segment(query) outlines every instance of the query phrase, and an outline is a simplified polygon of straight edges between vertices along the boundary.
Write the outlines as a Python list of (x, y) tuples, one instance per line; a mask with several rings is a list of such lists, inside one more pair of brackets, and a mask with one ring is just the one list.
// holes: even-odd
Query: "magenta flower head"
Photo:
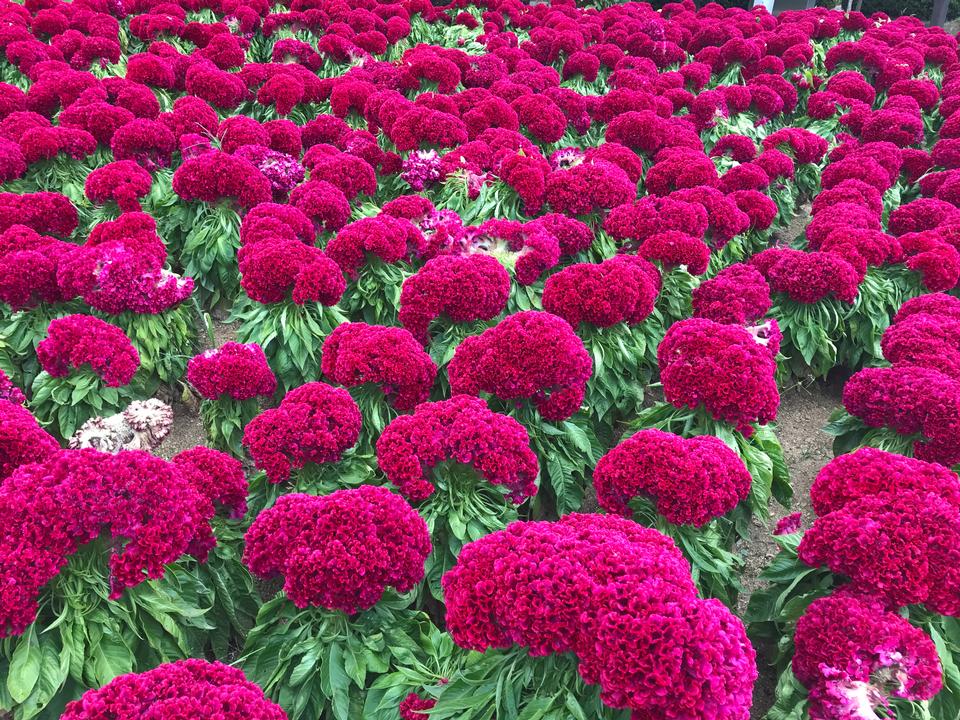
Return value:
[(437, 370), (436, 365), (417, 340), (407, 330), (362, 323), (344, 323), (337, 327), (324, 341), (321, 365), (323, 373), (333, 381), (348, 387), (372, 383), (378, 385), (395, 409), (402, 411), (411, 409), (428, 398)]
[(80, 547), (106, 532), (115, 540), (109, 562), (111, 599), (118, 599), (126, 588), (134, 587), (147, 579), (158, 579), (164, 576), (166, 566), (188, 553), (203, 562), (216, 542), (209, 523), (215, 512), (211, 487), (195, 487), (196, 473), (182, 473), (177, 465), (141, 451), (122, 451), (114, 455), (89, 449), (54, 452), (41, 462), (21, 466), (0, 484), (0, 515), (9, 531), (0, 534), (0, 576), (5, 587), (17, 587), (16, 592), (5, 593), (0, 605), (0, 635), (19, 634), (36, 618), (38, 598), (43, 587), (52, 580)]
[(41, 428), (34, 416), (19, 403), (11, 398), (0, 400), (0, 481), (9, 476), (19, 466), (43, 461), (49, 456), (60, 450), (60, 446), (52, 436)]
[(691, 524), (699, 527), (731, 510), (750, 493), (751, 477), (739, 456), (719, 439), (706, 435), (688, 439), (654, 429), (640, 431), (616, 446), (599, 460), (594, 473), (594, 482), (600, 506), (609, 512), (631, 516), (629, 501), (635, 497), (647, 497), (655, 502), (658, 512), (674, 524)]
[(707, 319), (693, 318), (677, 322), (669, 328), (658, 349), (658, 363), (666, 400), (678, 407), (686, 406), (695, 408), (701, 405), (714, 418), (734, 425), (738, 431), (750, 436), (753, 423), (764, 424), (775, 420), (780, 400), (775, 378), (776, 365), (772, 351), (747, 330), (739, 326), (720, 324)]
[(257, 467), (265, 472), (269, 481), (274, 483), (287, 482), (293, 470), (302, 468), (308, 463), (334, 463), (340, 460), (344, 452), (356, 444), (361, 428), (361, 415), (356, 403), (347, 391), (314, 381), (294, 389), (285, 396), (278, 407), (266, 410), (248, 423), (244, 431), (243, 443)]
[(464, 255), (443, 255), (431, 259), (416, 273), (404, 281), (400, 297), (399, 319), (401, 324), (425, 345), (430, 343), (429, 325), (433, 320), (444, 315), (457, 324), (479, 320), (488, 321), (499, 315), (506, 306), (510, 291), (510, 275), (495, 257), (482, 254)]
[(817, 475), (810, 492), (814, 511), (821, 516), (840, 509), (849, 503), (861, 498), (879, 493), (890, 492), (896, 493), (916, 490), (934, 494), (960, 508), (960, 480), (955, 473), (941, 465), (899, 455), (874, 448), (864, 447), (854, 452), (836, 457), (824, 466)]
[(241, 461), (223, 452), (204, 446), (197, 446), (190, 449), (182, 451), (171, 458), (171, 462), (175, 464), (194, 487), (207, 496), (210, 500), (226, 509), (232, 518), (237, 519), (245, 515), (247, 507), (248, 484)]
[(384, 488), (365, 485), (355, 489), (341, 490), (325, 496), (290, 494), (281, 496), (275, 505), (259, 514), (245, 535), (244, 562), (255, 575), (264, 578), (282, 576), (286, 595), (298, 608), (317, 606), (352, 614), (374, 607), (390, 586), (400, 593), (408, 592), (423, 579), (425, 561), (432, 548), (426, 522), (401, 497)]
[(859, 277), (855, 268), (840, 255), (830, 252), (804, 252), (787, 248), (770, 248), (752, 257), (750, 263), (763, 274), (773, 292), (786, 293), (793, 301), (801, 303), (814, 303), (831, 296), (843, 302), (851, 303), (855, 300), (859, 290)]
[(812, 567), (826, 566), (834, 573), (846, 576), (855, 590), (876, 595), (892, 608), (922, 603), (931, 611), (952, 616), (960, 615), (960, 570), (953, 558), (960, 541), (960, 512), (955, 504), (935, 494), (921, 490), (883, 491), (855, 499), (817, 519), (804, 536), (798, 550), (799, 558)]
[(389, 264), (409, 259), (423, 249), (426, 243), (420, 230), (408, 220), (387, 215), (360, 219), (343, 227), (327, 245), (326, 252), (349, 277), (356, 278), (361, 267), (366, 263), (368, 254), (379, 257), (383, 262)]
[(255, 343), (244, 344), (233, 342), (229, 342), (216, 349), (209, 350), (192, 358), (188, 363), (187, 372), (187, 380), (205, 399), (216, 400), (227, 394), (235, 400), (246, 400), (260, 396), (270, 397), (276, 390), (276, 379), (260, 346)]
[(719, 323), (744, 324), (758, 320), (766, 315), (772, 304), (769, 286), (761, 273), (751, 265), (737, 263), (725, 268), (713, 278), (704, 282), (692, 291), (692, 301), (694, 317), (705, 318)]
[(133, 160), (120, 160), (105, 165), (90, 172), (86, 179), (84, 189), (86, 197), (95, 205), (102, 205), (109, 201), (115, 202), (123, 212), (139, 212), (141, 208), (139, 200), (150, 193), (152, 179), (149, 173)]
[(424, 500), (434, 492), (434, 486), (429, 480), (431, 468), (449, 459), (471, 467), (486, 481), (505, 488), (514, 502), (518, 503), (535, 494), (539, 463), (530, 446), (529, 436), (525, 428), (513, 418), (491, 411), (482, 399), (458, 394), (449, 400), (418, 405), (412, 414), (396, 417), (384, 430), (376, 444), (378, 466), (404, 496), (414, 502)]
[(942, 669), (936, 648), (931, 638), (902, 617), (885, 609), (882, 604), (866, 595), (842, 592), (813, 601), (798, 622), (795, 637), (795, 648), (792, 666), (797, 679), (810, 691), (810, 720), (830, 720), (843, 717), (869, 717), (875, 707), (887, 707), (889, 696), (918, 701), (932, 698), (942, 688)]
[(605, 705), (632, 710), (635, 717), (678, 719), (699, 717), (715, 720), (746, 720), (749, 716), (753, 683), (757, 676), (754, 653), (741, 622), (717, 600), (699, 600), (687, 564), (671, 540), (628, 519), (611, 516), (571, 514), (556, 522), (518, 522), (465, 546), (453, 569), (443, 577), (448, 629), (457, 644), (478, 651), (522, 645), (533, 657), (573, 651), (580, 661), (580, 673), (586, 683), (599, 685)]
[(136, 720), (154, 714), (174, 714), (186, 712), (193, 718), (210, 718), (221, 717), (227, 708), (248, 720), (286, 720), (287, 716), (280, 706), (269, 700), (258, 686), (248, 681), (240, 669), (217, 662), (209, 662), (199, 659), (187, 659), (161, 665), (144, 673), (121, 675), (100, 689), (89, 690), (78, 700), (68, 703), (61, 720), (95, 720), (106, 714), (119, 720)]
[(544, 309), (567, 320), (575, 330), (582, 321), (600, 327), (608, 327), (621, 322), (636, 324), (643, 321), (652, 313), (661, 285), (660, 273), (651, 263), (637, 256), (619, 255), (597, 264), (583, 263), (572, 265), (549, 277), (544, 287), (543, 296)]
[(87, 364), (110, 387), (118, 387), (128, 384), (133, 378), (140, 364), (138, 352), (121, 329), (104, 321), (89, 315), (70, 315), (50, 321), (47, 337), (37, 346), (37, 355), (41, 367), (53, 377), (66, 377), (71, 370)]
[(566, 321), (549, 313), (533, 311), (526, 311), (509, 316), (495, 326), (478, 335), (466, 338), (457, 348), (448, 368), (451, 389), (454, 394), (479, 395), (482, 391), (507, 401), (529, 399), (546, 421), (561, 421), (579, 411), (592, 370), (592, 362), (582, 343)]
[(574, 651), (590, 645), (584, 620), (592, 614), (606, 587), (624, 576), (655, 576), (673, 596), (692, 596), (696, 594), (687, 562), (670, 539), (623, 517), (571, 513), (555, 522), (517, 522), (465, 545), (454, 567), (442, 577), (448, 630), (458, 646), (483, 652), (488, 648), (527, 647), (531, 656)]

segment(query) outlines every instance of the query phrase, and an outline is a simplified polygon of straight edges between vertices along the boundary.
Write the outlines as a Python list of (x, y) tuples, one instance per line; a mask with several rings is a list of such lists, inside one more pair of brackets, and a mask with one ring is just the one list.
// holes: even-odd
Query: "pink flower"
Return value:
[(780, 399), (775, 380), (776, 366), (771, 349), (763, 345), (746, 329), (733, 325), (725, 325), (704, 319), (694, 318), (681, 321), (672, 325), (658, 348), (658, 363), (666, 400), (678, 407), (687, 406), (693, 408), (702, 405), (713, 418), (733, 424), (738, 431), (750, 436), (753, 423), (765, 424), (775, 420)]
[(108, 387), (118, 387), (130, 383), (140, 364), (139, 354), (121, 329), (104, 321), (89, 315), (69, 315), (50, 321), (47, 337), (37, 346), (37, 354), (41, 367), (53, 377), (64, 377), (72, 370), (88, 364), (94, 372), (99, 375)]
[(144, 673), (121, 675), (100, 689), (89, 690), (80, 699), (68, 703), (63, 720), (94, 720), (105, 713), (119, 720), (135, 720), (147, 714), (159, 712), (179, 713), (186, 712), (195, 717), (212, 717), (223, 713), (225, 707), (249, 720), (286, 720), (286, 715), (280, 706), (270, 701), (259, 687), (248, 681), (241, 670), (224, 664), (197, 659), (188, 659), (161, 665)]
[(411, 409), (428, 398), (437, 370), (436, 365), (417, 340), (407, 330), (352, 322), (339, 325), (324, 341), (321, 364), (323, 373), (333, 381), (349, 387), (372, 383), (378, 385), (394, 408), (401, 411)]
[(539, 463), (530, 446), (526, 429), (513, 418), (490, 411), (483, 400), (465, 395), (457, 395), (448, 400), (417, 405), (412, 414), (396, 417), (384, 430), (376, 444), (378, 464), (388, 479), (406, 497), (414, 502), (422, 501), (434, 493), (434, 484), (428, 480), (432, 467), (450, 460), (472, 467), (481, 478), (494, 485), (502, 486), (509, 492), (511, 500), (518, 503), (535, 494)]
[(545, 420), (562, 421), (578, 411), (582, 403), (587, 382), (591, 374), (592, 362), (581, 341), (564, 320), (545, 312), (527, 311), (508, 316), (498, 324), (479, 335), (466, 338), (457, 348), (448, 368), (451, 391), (455, 394), (479, 395), (483, 391), (504, 400), (530, 399)]
[(444, 255), (430, 259), (419, 271), (404, 281), (400, 297), (399, 322), (425, 345), (430, 343), (429, 327), (432, 321), (445, 314), (454, 323), (464, 323), (478, 320), (489, 321), (499, 315), (506, 306), (510, 291), (510, 277), (503, 265), (493, 257), (477, 253), (466, 255)]
[(325, 496), (290, 494), (281, 496), (273, 506), (258, 515), (245, 536), (244, 562), (255, 575), (264, 578), (282, 576), (287, 597), (298, 607), (318, 606), (351, 614), (374, 607), (389, 586), (401, 593), (407, 592), (423, 579), (425, 561), (432, 548), (426, 523), (403, 499), (384, 488), (365, 485), (355, 489), (341, 490)]
[(286, 395), (278, 407), (266, 410), (251, 421), (244, 430), (243, 443), (257, 467), (265, 472), (270, 483), (287, 482), (292, 471), (303, 467), (308, 463), (337, 463), (345, 451), (357, 443), (361, 427), (361, 417), (359, 409), (347, 391), (314, 381), (295, 389)]
[(657, 509), (669, 522), (699, 527), (731, 510), (750, 493), (751, 477), (739, 456), (718, 439), (707, 435), (688, 439), (658, 430), (649, 429), (638, 432), (616, 446), (600, 459), (593, 475), (599, 505), (608, 511), (629, 517), (632, 513), (628, 503), (633, 497), (647, 497), (655, 502)]
[(276, 389), (276, 379), (268, 364), (262, 349), (256, 343), (244, 344), (229, 342), (214, 350), (209, 350), (190, 359), (187, 369), (187, 380), (204, 398), (215, 400), (227, 395), (236, 400), (245, 400), (260, 396), (272, 396)]
[(635, 324), (641, 322), (652, 313), (660, 288), (660, 274), (654, 266), (642, 258), (624, 255), (619, 255), (598, 264), (581, 263), (570, 266), (548, 278), (544, 288), (542, 301), (544, 309), (567, 320), (575, 330), (582, 321), (601, 327), (609, 327), (620, 322)]

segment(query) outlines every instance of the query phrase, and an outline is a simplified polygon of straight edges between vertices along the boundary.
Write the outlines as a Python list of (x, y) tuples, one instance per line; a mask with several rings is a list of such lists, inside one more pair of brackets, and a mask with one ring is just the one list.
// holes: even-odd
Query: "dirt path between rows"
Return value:
[[(759, 575), (776, 554), (776, 545), (771, 534), (777, 520), (796, 511), (802, 514), (804, 528), (808, 528), (814, 519), (808, 492), (819, 470), (833, 457), (830, 438), (821, 430), (840, 403), (836, 390), (828, 386), (812, 385), (782, 391), (776, 431), (782, 445), (794, 492), (793, 507), (787, 510), (773, 503), (771, 525), (764, 527), (755, 522), (749, 541), (742, 542), (738, 548), (745, 562), (742, 578), (743, 590), (737, 610), (742, 615), (751, 594), (762, 585)], [(754, 689), (754, 705), (751, 716), (754, 720), (761, 719), (773, 703), (776, 679), (767, 665), (765, 654), (769, 649), (757, 647), (760, 676)]]

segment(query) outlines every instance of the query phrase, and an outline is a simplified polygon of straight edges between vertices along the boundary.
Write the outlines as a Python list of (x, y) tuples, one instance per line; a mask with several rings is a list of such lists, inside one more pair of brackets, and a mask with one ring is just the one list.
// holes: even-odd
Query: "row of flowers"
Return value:
[[(777, 378), (824, 376), (837, 364), (866, 368), (850, 379), (838, 445), (881, 444), (931, 461), (858, 454), (836, 460), (846, 477), (814, 488), (818, 522), (786, 562), (799, 578), (754, 625), (791, 639), (800, 590), (847, 585), (811, 606), (795, 628), (794, 676), (786, 674), (779, 707), (832, 720), (893, 696), (936, 703), (934, 717), (953, 713), (954, 516), (952, 464), (951, 325), (957, 300), (938, 293), (958, 284), (952, 188), (957, 39), (916, 22), (821, 10), (773, 16), (683, 3), (580, 8), (572, 4), (303, 2), (34, 2), (4, 6), (0, 75), (0, 295), (4, 303), (0, 419), (0, 506), (9, 516), (0, 551), (1, 706), (23, 720), (66, 707), (64, 716), (337, 718), (626, 717), (747, 719), (757, 672), (754, 650), (731, 607), (739, 592), (736, 542), (792, 493), (773, 424), (780, 404)], [(184, 387), (197, 394), (209, 444), (163, 460), (153, 454), (172, 427), (172, 412), (151, 395)], [(202, 352), (208, 312), (230, 314), (237, 339)], [(917, 517), (901, 568), (897, 551), (871, 553)], [(813, 218), (802, 237), (782, 241), (795, 210), (810, 201)], [(242, 671), (186, 657), (233, 659)], [(899, 382), (924, 372), (921, 393)], [(908, 621), (893, 611), (923, 602)], [(665, 399), (644, 397), (655, 380)]]

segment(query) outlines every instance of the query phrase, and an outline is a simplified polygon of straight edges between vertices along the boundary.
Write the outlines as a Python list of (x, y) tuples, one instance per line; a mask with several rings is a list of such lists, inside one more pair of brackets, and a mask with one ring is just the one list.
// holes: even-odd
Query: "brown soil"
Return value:
[[(743, 590), (737, 610), (742, 614), (751, 594), (763, 585), (758, 576), (774, 557), (777, 549), (772, 533), (777, 520), (794, 512), (802, 513), (804, 529), (809, 527), (813, 519), (809, 493), (813, 481), (819, 471), (833, 456), (830, 438), (821, 430), (840, 403), (832, 388), (819, 385), (782, 390), (776, 431), (782, 445), (794, 492), (792, 507), (786, 510), (774, 502), (771, 507), (772, 518), (767, 528), (755, 522), (749, 539), (741, 543), (738, 549), (745, 562), (742, 577)], [(776, 680), (765, 659), (769, 648), (757, 648), (760, 676), (755, 686), (753, 711), (751, 717), (757, 720), (763, 716), (773, 703)]]

